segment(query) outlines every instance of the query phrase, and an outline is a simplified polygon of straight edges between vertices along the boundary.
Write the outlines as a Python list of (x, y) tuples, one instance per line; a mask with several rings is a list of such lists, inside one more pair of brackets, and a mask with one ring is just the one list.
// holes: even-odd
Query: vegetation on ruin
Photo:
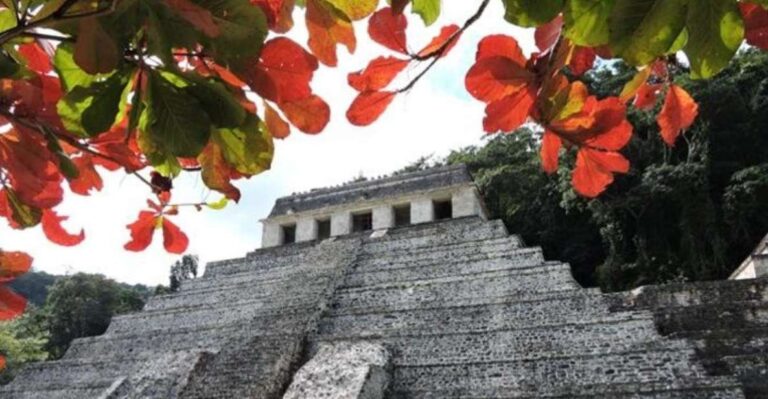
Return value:
[[(435, 24), (440, 13), (440, 0), (332, 0), (0, 0), (0, 214), (14, 229), (40, 228), (54, 244), (75, 246), (86, 238), (85, 231), (66, 232), (57, 208), (65, 195), (87, 195), (102, 188), (104, 171), (121, 171), (134, 176), (147, 184), (147, 206), (130, 226), (127, 250), (140, 251), (150, 246), (156, 231), (161, 231), (164, 248), (173, 253), (184, 253), (189, 239), (171, 219), (182, 209), (218, 208), (241, 198), (233, 181), (254, 176), (269, 168), (273, 155), (273, 139), (285, 139), (293, 129), (310, 134), (321, 133), (328, 121), (332, 107), (312, 91), (311, 80), (319, 65), (335, 67), (339, 44), (353, 53), (360, 28), (367, 28), (367, 37), (383, 46), (382, 53), (363, 70), (349, 75), (348, 83), (359, 92), (345, 113), (352, 125), (372, 124), (398, 95), (413, 89), (434, 64), (447, 55), (466, 29), (483, 29), (474, 24), (491, 0), (478, 0), (478, 10), (461, 24), (435, 27), (435, 40), (411, 47), (405, 34), (408, 23)], [(543, 128), (543, 137), (531, 144), (545, 172), (568, 175), (574, 191), (584, 197), (598, 197), (614, 180), (614, 174), (637, 174), (645, 165), (631, 163), (635, 138), (654, 140), (669, 147), (657, 150), (672, 154), (695, 138), (695, 131), (688, 131), (701, 109), (676, 77), (680, 72), (695, 80), (709, 79), (725, 68), (741, 46), (768, 47), (768, 2), (764, 0), (501, 0), (506, 8), (505, 19), (516, 26), (535, 27), (538, 51), (526, 58), (515, 38), (491, 33), (478, 43), (476, 61), (463, 78), (470, 94), (487, 105), (483, 129), (490, 133), (511, 132), (529, 121)], [(614, 58), (628, 64), (633, 77), (614, 95), (600, 96), (600, 83), (591, 84), (589, 70)], [(225, 201), (212, 203), (172, 199), (173, 178), (182, 173), (197, 173), (209, 188), (221, 193)], [(0, 283), (4, 284), (27, 271), (33, 261), (29, 255), (4, 249), (0, 256)], [(26, 300), (0, 284), (0, 319), (9, 319), (23, 312)], [(306, 48), (283, 35), (292, 28), (294, 15), (301, 16), (310, 34)], [(663, 179), (681, 177), (669, 170), (658, 170), (649, 180), (651, 194), (664, 196)], [(395, 77), (407, 67), (421, 68), (412, 81), (392, 88)], [(633, 113), (655, 106), (654, 115), (630, 124)], [(760, 172), (746, 172), (741, 178), (748, 181)]]

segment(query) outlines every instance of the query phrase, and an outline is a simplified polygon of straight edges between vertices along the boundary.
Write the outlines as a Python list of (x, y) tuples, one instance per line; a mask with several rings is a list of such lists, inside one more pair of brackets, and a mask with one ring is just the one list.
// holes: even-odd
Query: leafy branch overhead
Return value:
[[(620, 152), (633, 135), (626, 117), (627, 108), (654, 109), (658, 97), (664, 99), (658, 117), (660, 135), (669, 146), (694, 123), (698, 111), (696, 103), (680, 84), (673, 82), (668, 71), (689, 68), (692, 79), (707, 79), (725, 67), (743, 43), (768, 48), (768, 13), (765, 1), (709, 0), (478, 0), (476, 11), (457, 23), (434, 28), (435, 38), (427, 43), (412, 43), (407, 33), (414, 14), (427, 26), (435, 24), (445, 3), (437, 0), (0, 0), (0, 195), (0, 215), (15, 229), (38, 226), (54, 244), (75, 245), (86, 239), (85, 231), (69, 231), (60, 224), (67, 218), (56, 210), (68, 192), (84, 196), (103, 188), (102, 172), (122, 170), (146, 183), (152, 194), (147, 207), (129, 227), (127, 250), (147, 249), (156, 231), (162, 231), (165, 248), (173, 253), (185, 252), (189, 239), (171, 220), (183, 208), (220, 208), (225, 202), (170, 202), (173, 179), (182, 172), (199, 173), (203, 182), (228, 200), (239, 201), (240, 192), (233, 182), (259, 174), (270, 167), (274, 152), (273, 139), (286, 139), (294, 129), (313, 135), (325, 130), (332, 109), (311, 87), (317, 68), (337, 66), (339, 46), (354, 53), (361, 28), (386, 51), (360, 71), (349, 74), (347, 83), (358, 92), (345, 115), (353, 125), (371, 125), (400, 94), (409, 90), (458, 43), (466, 29), (476, 28), (491, 1), (503, 2), (506, 20), (515, 25), (536, 28), (537, 52), (525, 56), (515, 38), (490, 33), (478, 45), (476, 60), (464, 79), (469, 93), (486, 105), (483, 128), (490, 133), (512, 131), (524, 123), (533, 122), (544, 128), (541, 147), (543, 169), (553, 173), (562, 149), (574, 148), (577, 154), (573, 178), (574, 190), (589, 198), (599, 195), (613, 181), (615, 173), (624, 173), (631, 167)], [(639, 71), (620, 97), (597, 99), (579, 80), (583, 73), (612, 59), (623, 59)], [(300, 14), (310, 36), (305, 47), (286, 36)], [(397, 77), (406, 69), (417, 71), (413, 78), (399, 85)]]

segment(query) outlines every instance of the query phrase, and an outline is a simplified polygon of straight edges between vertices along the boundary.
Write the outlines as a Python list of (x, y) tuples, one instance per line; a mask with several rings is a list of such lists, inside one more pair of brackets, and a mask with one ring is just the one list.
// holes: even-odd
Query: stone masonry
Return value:
[[(11, 384), (0, 389), (0, 397), (13, 399), (150, 398), (364, 398), (767, 398), (768, 281), (761, 279), (648, 287), (628, 293), (606, 294), (577, 285), (567, 264), (544, 260), (540, 248), (526, 246), (499, 221), (487, 221), (462, 168), (453, 167), (381, 180), (386, 183), (414, 180), (407, 186), (384, 190), (373, 182), (353, 186), (353, 194), (335, 195), (333, 189), (314, 193), (316, 198), (302, 194), (279, 200), (266, 225), (279, 226), (310, 218), (319, 225), (327, 215), (353, 215), (361, 211), (401, 206), (404, 202), (432, 207), (432, 213), (451, 201), (452, 218), (425, 221), (411, 217), (410, 223), (282, 245), (277, 241), (242, 258), (211, 263), (202, 278), (186, 282), (179, 293), (153, 297), (142, 312), (116, 317), (104, 335), (75, 341), (61, 360), (28, 366)], [(354, 208), (343, 208), (343, 201), (354, 202)]]

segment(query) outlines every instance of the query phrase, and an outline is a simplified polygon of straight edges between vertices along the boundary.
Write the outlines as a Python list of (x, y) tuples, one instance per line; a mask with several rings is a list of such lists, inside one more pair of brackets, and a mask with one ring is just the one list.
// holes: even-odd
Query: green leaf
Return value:
[(207, 112), (213, 124), (219, 127), (236, 128), (242, 124), (246, 116), (246, 112), (238, 100), (234, 98), (233, 94), (227, 90), (225, 86), (220, 83), (190, 75), (191, 83), (185, 90), (199, 101)]
[(89, 136), (95, 136), (110, 129), (115, 122), (119, 113), (119, 107), (124, 89), (128, 81), (129, 74), (124, 73), (114, 75), (101, 84), (98, 84), (99, 88), (94, 94), (92, 102), (84, 111), (81, 118), (82, 125)]
[(75, 62), (73, 56), (74, 49), (70, 43), (62, 43), (57, 46), (53, 59), (53, 65), (61, 81), (63, 90), (68, 91), (72, 90), (75, 86), (89, 87), (93, 82), (104, 80), (113, 74), (103, 74), (91, 75), (82, 70)]
[(742, 43), (744, 36), (744, 24), (736, 0), (699, 0), (689, 7), (687, 26), (689, 37), (684, 50), (689, 59), (691, 68), (691, 77), (695, 79), (710, 78), (727, 66)]
[(16, 17), (14, 13), (11, 9), (4, 9), (0, 11), (0, 31), (4, 31), (16, 27), (17, 23)]
[(207, 49), (212, 51), (218, 61), (226, 66), (231, 63), (237, 64), (259, 54), (268, 32), (266, 17), (259, 7), (255, 7), (247, 0), (196, 0), (197, 4), (209, 10), (213, 16), (216, 23), (220, 27), (221, 34), (214, 38), (204, 38)]
[(229, 201), (226, 197), (222, 197), (219, 201), (207, 203), (206, 204), (207, 207), (214, 210), (220, 210), (224, 209), (227, 205)]
[(687, 9), (687, 0), (617, 0), (609, 21), (610, 33), (610, 45), (614, 54), (622, 58), (631, 65), (644, 65), (663, 55), (667, 54), (684, 29)]
[(565, 36), (577, 45), (593, 47), (607, 44), (609, 40), (609, 27), (608, 22), (615, 0), (568, 0), (564, 11), (565, 25)]
[(420, 16), (423, 21), (428, 26), (432, 24), (436, 21), (439, 16), (441, 12), (441, 0), (413, 0), (412, 5), (412, 12)]
[(210, 119), (198, 100), (191, 96), (183, 89), (176, 87), (157, 73), (151, 73), (148, 77), (147, 110), (148, 115), (147, 128), (148, 137), (162, 151), (178, 157), (196, 157), (203, 149), (210, 137), (211, 123)]
[(506, 9), (505, 18), (509, 23), (524, 27), (534, 27), (543, 24), (552, 20), (563, 10), (564, 0), (503, 0)]
[(19, 69), (19, 64), (11, 57), (4, 51), (0, 51), (0, 78), (7, 78), (13, 76)]
[(347, 16), (350, 20), (355, 21), (362, 19), (373, 13), (376, 9), (378, 4), (378, 0), (327, 0), (331, 4)]
[(212, 138), (220, 147), (225, 160), (239, 172), (246, 175), (254, 175), (262, 172), (270, 168), (274, 150), (272, 139), (264, 124), (254, 115), (248, 115), (243, 125), (235, 129), (218, 129), (212, 134)]

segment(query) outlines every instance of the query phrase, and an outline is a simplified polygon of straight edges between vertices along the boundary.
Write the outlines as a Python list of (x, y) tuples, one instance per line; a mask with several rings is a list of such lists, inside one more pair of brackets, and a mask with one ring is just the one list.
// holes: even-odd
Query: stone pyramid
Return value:
[[(488, 221), (465, 167), (447, 167), (295, 195), (279, 200), (272, 215), (265, 221), (264, 247), (241, 258), (208, 264), (204, 277), (186, 282), (178, 293), (153, 297), (142, 312), (115, 317), (105, 335), (75, 340), (63, 359), (30, 365), (9, 385), (0, 390), (1, 398), (439, 398), (721, 398), (768, 398), (768, 283), (765, 279), (651, 287), (630, 293), (606, 294), (577, 285), (567, 264), (545, 260), (539, 247), (527, 247), (499, 221)], [(411, 208), (405, 219), (396, 210), (406, 202)], [(330, 238), (324, 239), (322, 223), (330, 223)], [(436, 220), (447, 208), (451, 216)]]

